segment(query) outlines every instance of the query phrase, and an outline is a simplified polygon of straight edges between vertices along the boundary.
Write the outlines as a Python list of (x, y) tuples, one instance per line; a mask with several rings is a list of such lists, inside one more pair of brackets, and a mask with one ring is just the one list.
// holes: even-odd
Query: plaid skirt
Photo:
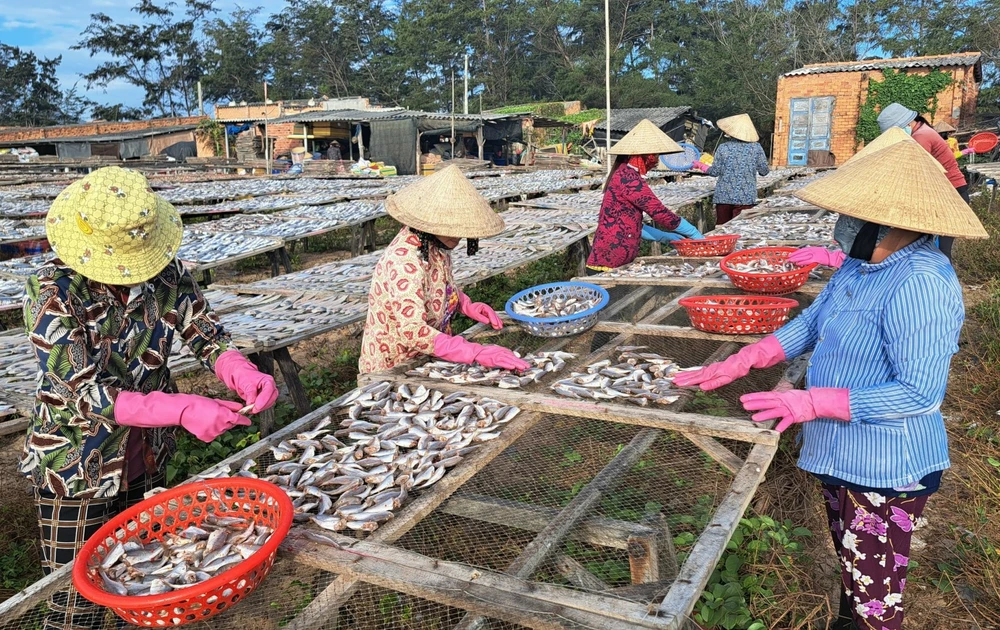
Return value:
[[(39, 522), (43, 573), (47, 575), (74, 560), (79, 549), (105, 523), (125, 509), (141, 501), (145, 492), (164, 485), (165, 477), (161, 474), (151, 477), (144, 475), (129, 483), (129, 489), (121, 491), (116, 497), (96, 499), (78, 499), (59, 497), (50, 493), (35, 490), (35, 504)], [(105, 610), (81, 597), (70, 587), (51, 596), (48, 603), (49, 611), (43, 623), (45, 630), (94, 630), (102, 627)]]

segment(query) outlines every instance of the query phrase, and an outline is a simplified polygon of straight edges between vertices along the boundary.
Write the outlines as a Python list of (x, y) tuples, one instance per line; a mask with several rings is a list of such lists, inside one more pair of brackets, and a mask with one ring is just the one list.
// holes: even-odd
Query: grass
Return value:
[(0, 507), (0, 523), (4, 524), (0, 529), (0, 600), (10, 596), (42, 577), (38, 547), (38, 543), (34, 538), (25, 540), (19, 533), (28, 531), (37, 533), (37, 524), (35, 512), (31, 501), (6, 501)]

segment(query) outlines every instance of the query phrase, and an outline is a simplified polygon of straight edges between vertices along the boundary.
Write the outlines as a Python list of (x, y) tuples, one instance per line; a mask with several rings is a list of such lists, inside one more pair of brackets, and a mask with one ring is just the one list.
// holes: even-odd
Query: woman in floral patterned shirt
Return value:
[(386, 211), (404, 226), (377, 263), (371, 284), (367, 321), (364, 331), (359, 368), (361, 374), (384, 371), (423, 354), (436, 356), (450, 361), (523, 371), (530, 366), (504, 347), (472, 343), (451, 334), (451, 322), (457, 312), (498, 329), (503, 328), (500, 319), (487, 304), (473, 302), (455, 285), (451, 265), (451, 252), (463, 238), (469, 238), (467, 252), (473, 256), (478, 248), (478, 239), (496, 235), (504, 229), (502, 220), (456, 166), (451, 166), (387, 198)]
[[(114, 515), (142, 498), (143, 492), (163, 482), (165, 465), (175, 448), (174, 429), (179, 425), (207, 443), (234, 425), (249, 425), (249, 419), (239, 413), (245, 404), (165, 392), (170, 383), (169, 360), (175, 335), (256, 413), (272, 406), (278, 394), (272, 377), (262, 374), (237, 351), (228, 349), (229, 338), (194, 281), (174, 257), (182, 237), (181, 219), (171, 205), (153, 193), (142, 174), (115, 167), (98, 170), (66, 188), (55, 200), (46, 218), (47, 237), (58, 258), (46, 263), (28, 280), (24, 310), (25, 327), (39, 363), (37, 398), (21, 461), (21, 471), (33, 480), (42, 542), (43, 569), (47, 573), (70, 562), (83, 542)], [(52, 597), (45, 625), (50, 628), (99, 628), (103, 612), (68, 590)]]
[[(681, 152), (681, 148), (650, 121), (643, 120), (612, 147), (610, 154), (617, 157), (607, 180), (592, 250), (587, 262), (588, 276), (630, 264), (638, 255), (643, 228), (643, 213), (647, 214), (655, 221), (666, 229), (667, 233), (647, 231), (665, 241), (687, 238), (699, 239), (704, 237), (697, 229), (683, 218), (667, 209), (655, 195), (643, 178), (649, 168), (655, 167), (659, 154)], [(674, 232), (681, 236), (671, 236)]]

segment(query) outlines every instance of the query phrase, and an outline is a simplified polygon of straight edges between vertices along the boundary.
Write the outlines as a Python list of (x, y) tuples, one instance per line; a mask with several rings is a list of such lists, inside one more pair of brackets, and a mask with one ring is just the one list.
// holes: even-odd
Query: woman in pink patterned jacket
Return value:
[(478, 239), (496, 235), (504, 229), (504, 222), (455, 165), (407, 187), (386, 200), (386, 211), (404, 226), (377, 263), (371, 283), (367, 321), (364, 331), (359, 368), (361, 374), (386, 371), (421, 354), (431, 355), (450, 361), (523, 371), (530, 366), (507, 348), (473, 343), (451, 333), (451, 323), (457, 312), (499, 330), (503, 325), (494, 310), (484, 303), (474, 303), (455, 285), (450, 254), (463, 237), (468, 239), (467, 252), (473, 256), (478, 249)]
[(643, 178), (647, 170), (655, 166), (660, 154), (682, 152), (681, 148), (650, 121), (644, 119), (609, 151), (616, 159), (605, 185), (605, 191), (592, 250), (587, 262), (588, 274), (592, 275), (629, 264), (638, 256), (644, 212), (670, 233), (680, 234), (682, 238), (699, 239), (704, 236), (689, 222), (666, 208), (655, 195)]

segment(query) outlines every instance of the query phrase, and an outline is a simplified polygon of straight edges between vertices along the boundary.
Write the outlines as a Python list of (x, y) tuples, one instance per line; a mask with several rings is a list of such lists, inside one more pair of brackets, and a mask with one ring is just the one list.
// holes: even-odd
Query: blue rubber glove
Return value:
[(704, 235), (699, 232), (696, 228), (685, 219), (681, 217), (681, 221), (677, 228), (673, 230), (689, 239), (705, 239)]
[(671, 232), (666, 232), (644, 225), (642, 229), (641, 235), (643, 239), (661, 243), (669, 243), (672, 241), (684, 239), (684, 236)]

